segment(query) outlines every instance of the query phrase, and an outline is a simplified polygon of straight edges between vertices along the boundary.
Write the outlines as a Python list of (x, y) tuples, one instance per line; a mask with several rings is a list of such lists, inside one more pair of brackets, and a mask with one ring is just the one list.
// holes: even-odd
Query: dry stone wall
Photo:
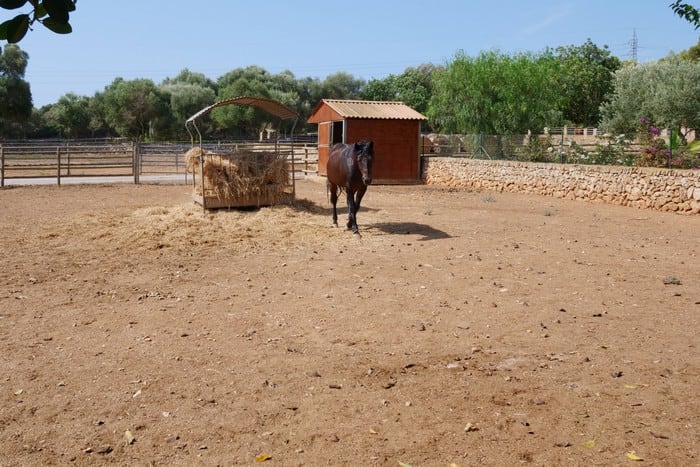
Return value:
[(490, 191), (528, 193), (567, 199), (596, 201), (619, 205), (675, 212), (683, 214), (700, 214), (700, 171), (633, 167), (578, 165), (481, 160), (453, 157), (423, 157), (423, 180), (428, 184), (469, 188)]

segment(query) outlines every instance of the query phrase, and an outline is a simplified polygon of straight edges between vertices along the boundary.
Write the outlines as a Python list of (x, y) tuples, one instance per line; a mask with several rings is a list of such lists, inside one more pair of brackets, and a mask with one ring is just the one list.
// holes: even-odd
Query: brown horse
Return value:
[(360, 141), (353, 144), (337, 143), (330, 150), (327, 166), (328, 187), (330, 188), (330, 200), (332, 204), (332, 215), (333, 225), (337, 226), (337, 214), (336, 205), (338, 198), (338, 189), (345, 190), (347, 196), (348, 216), (347, 228), (353, 230), (354, 235), (359, 235), (356, 217), (362, 199), (368, 186), (372, 181), (372, 165), (374, 154), (374, 146), (372, 141)]

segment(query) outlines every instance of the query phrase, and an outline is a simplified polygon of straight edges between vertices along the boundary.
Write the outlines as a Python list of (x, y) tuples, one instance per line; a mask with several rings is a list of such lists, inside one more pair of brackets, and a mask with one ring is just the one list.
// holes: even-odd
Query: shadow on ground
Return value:
[(427, 225), (413, 222), (389, 222), (387, 223), (376, 223), (371, 225), (372, 228), (376, 228), (385, 233), (399, 235), (420, 235), (419, 241), (436, 240), (450, 238), (452, 236), (445, 232)]

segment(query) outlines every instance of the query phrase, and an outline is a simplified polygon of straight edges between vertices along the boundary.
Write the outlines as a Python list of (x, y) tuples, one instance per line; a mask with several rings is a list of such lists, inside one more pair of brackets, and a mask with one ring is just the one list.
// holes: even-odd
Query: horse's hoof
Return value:
[(354, 232), (353, 235), (356, 238), (361, 238), (361, 234), (358, 232)]

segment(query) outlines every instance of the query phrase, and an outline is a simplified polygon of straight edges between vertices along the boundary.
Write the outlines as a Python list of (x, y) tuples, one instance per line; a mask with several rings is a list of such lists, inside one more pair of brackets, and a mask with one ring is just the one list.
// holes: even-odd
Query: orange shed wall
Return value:
[(331, 122), (323, 122), (318, 124), (318, 174), (326, 176), (326, 168), (328, 160)]
[(375, 155), (373, 166), (373, 178), (378, 182), (416, 181), (420, 179), (418, 142), (420, 133), (420, 121), (412, 120), (347, 119), (346, 124), (346, 142), (351, 143), (361, 140), (373, 140), (375, 145), (374, 149)]

